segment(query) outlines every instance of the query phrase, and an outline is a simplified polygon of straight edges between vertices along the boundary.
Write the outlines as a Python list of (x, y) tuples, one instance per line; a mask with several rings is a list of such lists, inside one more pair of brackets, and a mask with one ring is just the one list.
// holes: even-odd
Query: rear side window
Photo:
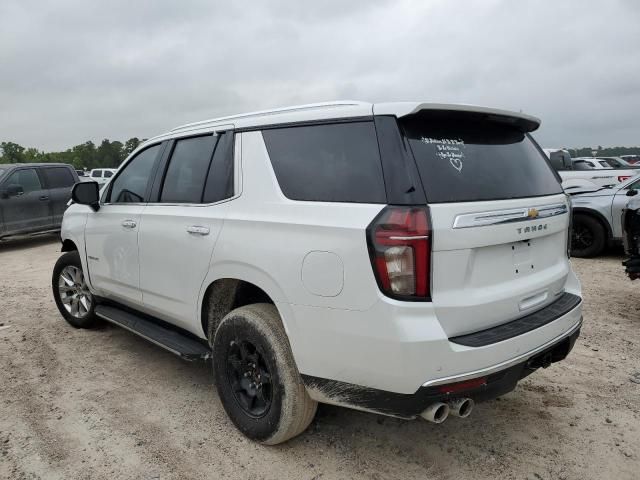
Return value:
[(386, 203), (386, 195), (375, 129), (372, 121), (268, 129), (262, 132), (269, 155), (280, 187), (285, 196), (293, 200), (370, 203)]
[(428, 201), (433, 203), (479, 201), (532, 197), (562, 193), (562, 189), (545, 156), (538, 149), (530, 137), (509, 123), (490, 120), (483, 116), (479, 117), (467, 114), (446, 114), (450, 112), (434, 112), (437, 114), (417, 115), (402, 119), (402, 124), (415, 158)]
[(215, 146), (218, 137), (209, 135), (208, 136), (188, 138), (176, 141), (166, 174), (160, 199), (161, 203), (201, 203), (206, 179), (211, 159)]
[(112, 177), (113, 173), (112, 171), (104, 171), (104, 178), (108, 178)]
[(55, 167), (53, 168), (45, 168), (43, 171), (49, 188), (63, 188), (72, 186), (75, 182), (74, 178), (72, 174), (68, 168), (60, 167)]
[(214, 203), (232, 197), (234, 193), (234, 165), (233, 146), (234, 136), (233, 132), (226, 132), (221, 134), (217, 143), (207, 178), (203, 199), (203, 203)]

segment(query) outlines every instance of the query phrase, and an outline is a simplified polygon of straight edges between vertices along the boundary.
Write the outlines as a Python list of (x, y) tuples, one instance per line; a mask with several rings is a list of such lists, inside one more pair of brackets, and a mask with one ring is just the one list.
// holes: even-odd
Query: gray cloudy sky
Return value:
[(9, 140), (46, 150), (65, 149), (82, 141), (152, 136), (180, 124), (223, 115), (292, 104), (339, 99), (374, 101), (416, 100), (481, 104), (525, 111), (543, 118), (543, 126), (536, 136), (546, 146), (640, 145), (640, 0), (547, 0), (301, 1), (225, 1), (111, 0), (107, 1), (59, 0), (52, 2), (25, 0), (0, 2), (0, 141)]

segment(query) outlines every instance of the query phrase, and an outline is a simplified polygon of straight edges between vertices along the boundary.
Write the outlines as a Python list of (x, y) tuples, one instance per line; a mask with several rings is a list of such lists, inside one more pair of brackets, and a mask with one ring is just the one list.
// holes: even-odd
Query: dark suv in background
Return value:
[(79, 179), (77, 173), (71, 165), (50, 163), (48, 164), (0, 164), (0, 238), (12, 235), (42, 232), (59, 229), (71, 194), (71, 188)]

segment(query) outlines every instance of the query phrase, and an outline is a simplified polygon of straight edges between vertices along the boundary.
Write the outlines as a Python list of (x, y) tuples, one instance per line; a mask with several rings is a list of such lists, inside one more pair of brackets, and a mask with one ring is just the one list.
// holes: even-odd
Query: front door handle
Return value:
[(39, 197), (40, 202), (41, 201), (44, 201), (49, 200), (49, 196), (45, 195), (43, 195)]
[(136, 222), (132, 220), (124, 220), (121, 225), (125, 228), (130, 229), (132, 229), (136, 227)]
[(190, 226), (188, 227), (187, 228), (187, 232), (191, 234), (199, 235), (203, 235), (204, 236), (209, 234), (211, 230), (207, 227), (201, 226)]

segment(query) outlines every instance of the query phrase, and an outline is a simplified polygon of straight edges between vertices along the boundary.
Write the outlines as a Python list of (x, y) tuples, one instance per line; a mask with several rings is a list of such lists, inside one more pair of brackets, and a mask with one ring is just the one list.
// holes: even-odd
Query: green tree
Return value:
[(42, 162), (43, 152), (38, 151), (36, 148), (31, 147), (24, 150), (23, 158), (25, 163), (38, 163)]
[(1, 163), (24, 163), (24, 154), (25, 148), (17, 143), (11, 142), (2, 142), (0, 145), (0, 149), (2, 152)]
[(131, 138), (125, 142), (123, 149), (123, 159), (127, 157), (138, 147), (141, 142), (137, 137), (133, 137)]
[(97, 160), (97, 150), (95, 144), (90, 141), (84, 143), (73, 147), (65, 152), (61, 152), (65, 155), (58, 160), (55, 161), (64, 161), (64, 163), (70, 163), (79, 169), (88, 168), (86, 169), (96, 168), (101, 166)]
[(96, 152), (97, 162), (101, 167), (115, 168), (120, 164), (123, 158), (123, 145), (121, 142), (117, 141), (112, 142), (105, 138), (101, 143)]

